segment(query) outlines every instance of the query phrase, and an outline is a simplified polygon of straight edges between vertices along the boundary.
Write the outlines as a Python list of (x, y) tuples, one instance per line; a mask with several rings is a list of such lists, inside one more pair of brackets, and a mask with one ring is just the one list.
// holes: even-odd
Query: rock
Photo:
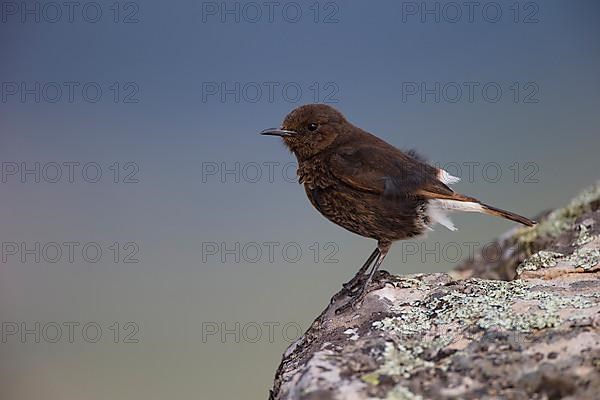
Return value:
[(514, 230), (497, 241), (499, 256), (492, 260), (480, 254), (451, 273), (424, 274), (393, 276), (384, 271), (378, 273), (365, 299), (356, 309), (336, 315), (334, 310), (348, 300), (343, 291), (334, 295), (329, 305), (313, 323), (306, 333), (288, 348), (277, 371), (270, 399), (496, 399), (597, 399), (600, 385), (600, 182), (576, 198), (566, 207), (545, 214), (535, 228)]

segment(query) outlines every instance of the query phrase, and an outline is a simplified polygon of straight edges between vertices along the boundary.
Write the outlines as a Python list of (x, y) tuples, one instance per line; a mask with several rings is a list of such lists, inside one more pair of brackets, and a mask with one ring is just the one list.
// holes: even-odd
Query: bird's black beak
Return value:
[(278, 128), (268, 128), (258, 133), (261, 135), (267, 135), (284, 137), (288, 137), (295, 136), (297, 133), (293, 131), (280, 129)]

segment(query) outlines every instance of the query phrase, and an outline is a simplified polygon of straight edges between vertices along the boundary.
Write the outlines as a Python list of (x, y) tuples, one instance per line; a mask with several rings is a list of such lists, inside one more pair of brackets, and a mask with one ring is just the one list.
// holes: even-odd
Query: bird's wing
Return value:
[(330, 156), (331, 171), (334, 176), (345, 184), (357, 190), (377, 194), (387, 198), (398, 198), (415, 197), (449, 199), (461, 201), (468, 201), (464, 196), (460, 196), (438, 179), (440, 170), (394, 148), (365, 145), (363, 146), (352, 146), (336, 149), (335, 153)]
[[(535, 225), (534, 221), (514, 213), (491, 206), (481, 202), (475, 198), (456, 193), (441, 180), (453, 181), (458, 178), (449, 176), (447, 172), (429, 165), (412, 156), (387, 145), (375, 146), (363, 145), (363, 146), (338, 149), (330, 157), (329, 162), (331, 172), (337, 179), (355, 190), (377, 194), (385, 198), (392, 199), (420, 198), (430, 200), (436, 200), (434, 208), (440, 208), (444, 211), (455, 210), (484, 213), (505, 218), (529, 226)], [(452, 223), (442, 214), (436, 214), (439, 222), (454, 231)]]

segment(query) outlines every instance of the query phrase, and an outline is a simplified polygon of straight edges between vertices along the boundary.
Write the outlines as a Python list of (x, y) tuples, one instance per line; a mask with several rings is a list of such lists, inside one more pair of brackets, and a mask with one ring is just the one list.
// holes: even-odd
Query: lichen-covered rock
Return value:
[[(517, 230), (500, 240), (509, 247), (502, 271), (511, 277), (503, 276), (490, 265), (476, 265), (470, 272), (463, 266), (458, 274), (421, 274), (402, 277), (392, 276), (383, 271), (378, 274), (368, 294), (358, 308), (336, 315), (334, 310), (348, 300), (343, 292), (336, 294), (327, 308), (314, 322), (307, 332), (286, 351), (277, 373), (271, 399), (553, 399), (566, 398), (577, 399), (598, 398), (600, 389), (600, 183), (587, 191), (566, 207), (548, 214), (537, 227), (529, 230)], [(477, 276), (492, 277), (513, 280), (485, 280)]]
[(590, 241), (600, 235), (600, 181), (574, 198), (566, 207), (540, 214), (536, 219), (541, 222), (533, 229), (516, 227), (489, 245), (485, 247), (485, 252), (493, 252), (493, 254), (478, 253), (471, 259), (457, 266), (455, 270), (450, 273), (456, 279), (465, 279), (471, 277), (490, 279), (512, 280), (517, 277), (517, 267), (527, 258), (538, 251), (555, 252), (566, 254), (571, 254), (578, 247)]

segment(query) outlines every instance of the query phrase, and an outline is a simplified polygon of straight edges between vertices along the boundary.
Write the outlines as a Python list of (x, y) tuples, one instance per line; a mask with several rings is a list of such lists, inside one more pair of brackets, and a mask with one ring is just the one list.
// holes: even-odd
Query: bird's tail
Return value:
[(515, 213), (494, 207), (480, 202), (479, 204), (482, 206), (484, 213), (491, 215), (501, 217), (513, 221), (520, 223), (527, 226), (534, 226), (537, 222)]
[(537, 222), (515, 213), (508, 211), (486, 204), (475, 198), (452, 191), (446, 184), (452, 184), (458, 182), (460, 179), (451, 175), (442, 169), (438, 169), (438, 178), (441, 183), (441, 187), (433, 185), (435, 190), (421, 190), (421, 195), (430, 199), (431, 210), (433, 219), (441, 219), (440, 223), (446, 226), (451, 230), (455, 229), (450, 220), (443, 215), (443, 211), (456, 210), (471, 212), (478, 212), (500, 217), (523, 224), (530, 227), (536, 225)]
[(495, 207), (484, 203), (475, 198), (463, 195), (458, 193), (453, 193), (448, 195), (437, 193), (437, 198), (430, 200), (430, 217), (433, 221), (441, 224), (452, 230), (456, 229), (452, 223), (444, 213), (451, 211), (477, 212), (500, 217), (523, 224), (530, 227), (536, 225), (535, 221), (515, 213), (501, 209)]

